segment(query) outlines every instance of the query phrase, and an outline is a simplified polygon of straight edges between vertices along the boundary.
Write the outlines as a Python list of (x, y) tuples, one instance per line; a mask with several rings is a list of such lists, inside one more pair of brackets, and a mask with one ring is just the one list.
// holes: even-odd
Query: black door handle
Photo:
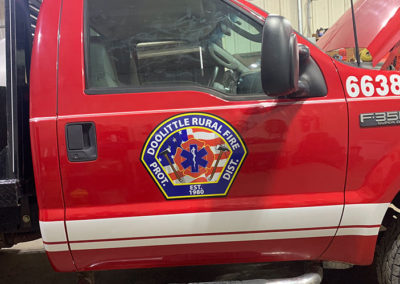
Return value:
[(69, 161), (74, 162), (80, 162), (93, 161), (97, 159), (97, 147), (96, 130), (94, 122), (81, 122), (79, 123), (72, 123), (66, 125), (66, 138), (67, 152)]

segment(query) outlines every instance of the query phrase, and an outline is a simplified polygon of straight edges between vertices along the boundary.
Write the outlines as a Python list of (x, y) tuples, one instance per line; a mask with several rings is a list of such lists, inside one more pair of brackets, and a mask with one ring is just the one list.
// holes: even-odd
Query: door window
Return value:
[(223, 1), (207, 0), (150, 0), (142, 1), (120, 0), (111, 1), (103, 0), (87, 0), (86, 31), (86, 85), (87, 89), (133, 88), (176, 87), (189, 86), (206, 87), (231, 95), (262, 94), (260, 67), (261, 55), (262, 25)]

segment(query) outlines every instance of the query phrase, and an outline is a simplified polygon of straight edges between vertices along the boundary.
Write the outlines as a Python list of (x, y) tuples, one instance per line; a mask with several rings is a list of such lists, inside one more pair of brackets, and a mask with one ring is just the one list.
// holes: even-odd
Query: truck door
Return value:
[(290, 98), (275, 99), (264, 95), (261, 87), (260, 66), (263, 17), (225, 1), (199, 0), (150, 0), (144, 1), (118, 0), (112, 1), (78, 0), (63, 2), (60, 29), (58, 73), (58, 139), (66, 222), (69, 244), (75, 263), (79, 269), (102, 269), (222, 263), (315, 259), (326, 249), (336, 231), (343, 207), (348, 125), (345, 99), (338, 75), (329, 57), (310, 45), (314, 71), (321, 75), (325, 90), (308, 99)]

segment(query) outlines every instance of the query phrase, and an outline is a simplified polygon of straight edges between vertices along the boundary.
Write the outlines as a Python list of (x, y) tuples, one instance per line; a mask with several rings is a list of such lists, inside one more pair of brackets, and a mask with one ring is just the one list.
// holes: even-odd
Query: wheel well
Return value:
[(389, 225), (389, 224), (400, 217), (400, 212), (397, 211), (393, 208), (400, 208), (400, 193), (399, 191), (391, 203), (391, 204), (395, 206), (390, 206), (387, 211), (384, 217), (382, 222), (380, 231), (378, 237), (379, 240), (386, 231), (386, 229)]

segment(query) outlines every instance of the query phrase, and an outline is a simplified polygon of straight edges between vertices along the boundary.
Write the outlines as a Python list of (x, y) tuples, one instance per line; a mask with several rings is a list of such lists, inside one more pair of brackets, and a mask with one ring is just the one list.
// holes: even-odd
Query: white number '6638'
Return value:
[(361, 94), (367, 97), (370, 97), (376, 94), (380, 96), (387, 96), (390, 92), (395, 95), (400, 95), (400, 74), (393, 74), (388, 78), (387, 76), (380, 74), (375, 77), (375, 79), (368, 75), (362, 76), (360, 81), (356, 76), (349, 76), (346, 81), (346, 90), (349, 96), (353, 98), (357, 97)]

